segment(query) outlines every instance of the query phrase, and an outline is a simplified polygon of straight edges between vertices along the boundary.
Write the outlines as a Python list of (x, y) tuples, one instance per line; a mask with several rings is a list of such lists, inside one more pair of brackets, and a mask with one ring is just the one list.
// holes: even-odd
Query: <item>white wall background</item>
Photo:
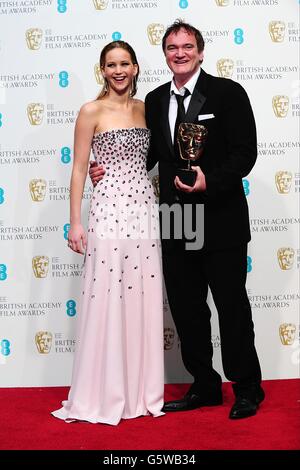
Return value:
[[(265, 379), (291, 378), (299, 376), (299, 200), (300, 180), (299, 157), (299, 0), (19, 0), (0, 2), (0, 385), (5, 387), (66, 385), (70, 383), (74, 346), (74, 327), (79, 300), (82, 257), (67, 249), (66, 238), (69, 209), (69, 182), (72, 163), (74, 121), (81, 104), (95, 98), (99, 89), (94, 69), (104, 45), (120, 36), (135, 48), (141, 69), (138, 97), (143, 99), (148, 91), (170, 79), (170, 73), (165, 63), (159, 39), (155, 45), (149, 40), (147, 29), (150, 24), (160, 25), (161, 32), (179, 16), (202, 30), (206, 43), (203, 69), (214, 75), (225, 74), (217, 66), (219, 59), (228, 59), (227, 77), (240, 82), (249, 94), (257, 121), (259, 148), (258, 160), (252, 172), (244, 181), (250, 209), (252, 236), (249, 252), (248, 279), (247, 287), (253, 309), (257, 347)], [(165, 354), (166, 382), (179, 382), (191, 380), (182, 365), (177, 337), (166, 300), (165, 307), (166, 349)], [(220, 342), (216, 312), (211, 301), (213, 313), (213, 336), (215, 367), (222, 373)], [(39, 103), (41, 121), (29, 121), (27, 110), (28, 104)], [(83, 210), (86, 218), (92, 189), (87, 181)], [(276, 114), (272, 106), (273, 96), (281, 96), (282, 107)], [(41, 352), (42, 344), (35, 340), (38, 332), (42, 332), (49, 348)], [(285, 267), (277, 260), (280, 248), (288, 256)], [(42, 257), (39, 278), (32, 266), (38, 256)], [(41, 187), (40, 193), (31, 196), (30, 182)], [(280, 336), (280, 330), (290, 330), (289, 337)], [(280, 186), (279, 175), (286, 181), (286, 186)], [(36, 42), (28, 37), (32, 28)]]

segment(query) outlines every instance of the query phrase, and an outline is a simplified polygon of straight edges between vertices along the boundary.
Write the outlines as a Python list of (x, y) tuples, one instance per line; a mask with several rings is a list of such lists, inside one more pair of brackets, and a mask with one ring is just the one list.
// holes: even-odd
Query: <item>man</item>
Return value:
[[(248, 207), (243, 188), (242, 179), (252, 168), (257, 156), (255, 122), (247, 94), (240, 85), (228, 79), (213, 77), (200, 68), (203, 58), (204, 42), (200, 31), (188, 24), (178, 20), (165, 31), (162, 44), (167, 63), (174, 75), (172, 82), (166, 83), (148, 94), (145, 99), (147, 124), (151, 131), (151, 145), (148, 162), (149, 170), (159, 161), (160, 204), (181, 204), (204, 205), (204, 247), (199, 250), (187, 250), (183, 239), (162, 239), (163, 267), (168, 298), (172, 314), (181, 342), (181, 348), (184, 365), (194, 378), (194, 382), (183, 399), (165, 403), (163, 411), (181, 411), (222, 404), (221, 376), (213, 369), (212, 362), (213, 350), (211, 340), (210, 310), (207, 303), (208, 286), (211, 291), (219, 316), (223, 368), (226, 378), (233, 382), (233, 388), (236, 399), (228, 417), (232, 419), (244, 418), (256, 414), (259, 404), (264, 398), (264, 392), (261, 386), (261, 371), (254, 343), (254, 333), (250, 306), (245, 287), (247, 268), (247, 244), (250, 239)], [(203, 154), (194, 168), (197, 177), (194, 186), (182, 184), (175, 172), (182, 164), (174, 145), (180, 100), (177, 95), (184, 95), (183, 103), (186, 113), (183, 121), (205, 125), (208, 133)]]

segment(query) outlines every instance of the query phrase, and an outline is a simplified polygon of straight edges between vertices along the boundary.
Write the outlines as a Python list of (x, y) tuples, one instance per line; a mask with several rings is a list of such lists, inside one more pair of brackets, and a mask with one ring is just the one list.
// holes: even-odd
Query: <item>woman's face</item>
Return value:
[(102, 69), (102, 74), (106, 79), (108, 83), (108, 88), (114, 90), (117, 94), (122, 94), (131, 88), (133, 77), (137, 74), (138, 70), (138, 65), (133, 63), (129, 52), (121, 48), (114, 48), (107, 53), (105, 59), (105, 63)]

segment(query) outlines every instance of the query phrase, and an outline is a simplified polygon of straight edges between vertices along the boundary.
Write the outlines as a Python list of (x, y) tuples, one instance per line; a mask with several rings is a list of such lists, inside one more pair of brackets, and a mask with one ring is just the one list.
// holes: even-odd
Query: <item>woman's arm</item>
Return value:
[(94, 110), (92, 104), (86, 104), (81, 109), (76, 121), (74, 139), (74, 157), (70, 188), (70, 230), (68, 235), (69, 245), (74, 251), (83, 254), (86, 247), (86, 236), (83, 228), (81, 224), (81, 206), (84, 187), (87, 174), (91, 145), (95, 127), (94, 116)]

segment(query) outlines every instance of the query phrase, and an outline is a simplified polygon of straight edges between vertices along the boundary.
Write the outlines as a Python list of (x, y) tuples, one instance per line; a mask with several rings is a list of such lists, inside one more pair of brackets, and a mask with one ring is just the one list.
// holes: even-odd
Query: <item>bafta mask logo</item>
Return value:
[(277, 254), (278, 262), (281, 270), (289, 270), (293, 267), (295, 252), (293, 248), (287, 247), (282, 247), (278, 249)]
[(45, 196), (46, 192), (46, 188), (47, 184), (45, 180), (41, 179), (32, 179), (29, 183), (29, 188), (31, 197), (34, 202), (40, 202), (44, 201)]
[(286, 27), (284, 22), (282, 21), (271, 21), (269, 24), (269, 30), (270, 36), (273, 42), (279, 43), (283, 42), (285, 35), (285, 31)]
[(288, 96), (282, 95), (275, 95), (277, 96), (273, 96), (272, 102), (273, 110), (275, 114), (276, 117), (281, 118), (285, 118), (287, 115), (289, 108), (289, 100)]
[(152, 177), (152, 183), (154, 191), (155, 196), (156, 196), (158, 199), (160, 195), (159, 184), (159, 175), (156, 175)]
[(291, 345), (294, 343), (296, 335), (296, 325), (295, 325), (291, 323), (284, 323), (279, 326), (279, 334), (281, 342), (284, 345)]
[(40, 48), (42, 41), (43, 33), (41, 29), (37, 28), (31, 28), (27, 30), (26, 31), (25, 36), (27, 45), (30, 50), (37, 50)]
[(153, 23), (148, 25), (147, 30), (148, 37), (151, 45), (160, 45), (162, 41), (163, 36), (165, 29), (163, 25), (162, 24), (154, 23)]
[(275, 175), (275, 179), (276, 187), (279, 193), (282, 194), (287, 194), (290, 192), (292, 180), (292, 173), (288, 171), (278, 171)]
[(32, 260), (32, 266), (34, 274), (36, 278), (46, 278), (48, 273), (49, 265), (49, 258), (46, 256), (35, 256)]
[(208, 132), (205, 126), (197, 124), (189, 123), (180, 123), (178, 131), (178, 138), (179, 150), (181, 158), (192, 162), (198, 160), (202, 154), (204, 150), (204, 144), (205, 144)]
[(231, 78), (233, 73), (234, 65), (234, 61), (228, 58), (222, 58), (217, 61), (217, 70), (220, 77), (227, 78)]
[(35, 341), (37, 349), (40, 354), (47, 354), (50, 352), (52, 344), (52, 333), (47, 331), (40, 331), (36, 333), (35, 337)]
[(103, 10), (107, 8), (109, 0), (93, 0), (94, 6), (96, 10)]
[(44, 109), (44, 105), (41, 103), (30, 103), (27, 107), (27, 114), (30, 124), (34, 126), (39, 125), (42, 123), (43, 119)]
[(216, 0), (217, 7), (218, 6), (222, 6), (220, 7), (228, 6), (230, 4), (230, 0)]
[(164, 330), (164, 350), (170, 350), (173, 348), (174, 344), (175, 335), (175, 331), (173, 328), (165, 327)]
[(104, 84), (104, 78), (101, 72), (101, 69), (99, 64), (97, 62), (94, 67), (94, 73), (96, 81), (98, 85), (103, 86)]

